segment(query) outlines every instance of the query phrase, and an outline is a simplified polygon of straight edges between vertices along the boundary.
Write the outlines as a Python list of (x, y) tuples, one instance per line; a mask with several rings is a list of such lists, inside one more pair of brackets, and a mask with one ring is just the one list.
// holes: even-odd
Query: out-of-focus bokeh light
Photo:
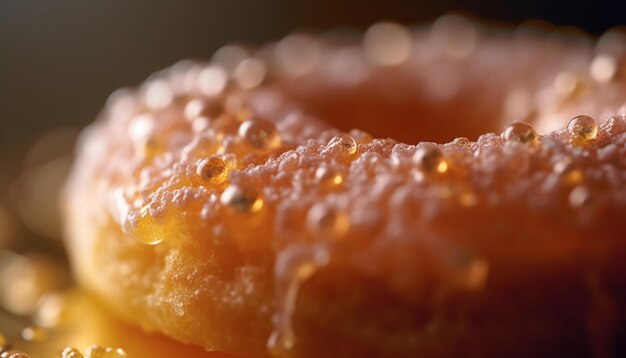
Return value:
[(0, 292), (0, 305), (9, 312), (19, 315), (28, 315), (33, 314), (41, 297), (47, 292), (59, 290), (68, 287), (70, 281), (68, 272), (60, 262), (48, 256), (40, 254), (20, 255), (6, 251), (0, 251), (0, 287), (4, 288)]

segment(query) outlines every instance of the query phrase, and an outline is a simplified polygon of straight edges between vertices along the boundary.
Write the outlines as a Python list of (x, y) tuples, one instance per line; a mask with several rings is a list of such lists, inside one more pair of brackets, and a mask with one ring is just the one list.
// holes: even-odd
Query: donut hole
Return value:
[[(489, 87), (478, 84), (464, 88), (462, 92), (450, 94), (440, 93), (427, 86), (396, 79), (397, 83), (392, 86), (379, 87), (372, 83), (356, 87), (345, 88), (313, 86), (314, 90), (305, 93), (301, 90), (295, 89), (293, 95), (304, 109), (322, 119), (330, 125), (343, 131), (348, 131), (355, 128), (366, 131), (376, 138), (392, 138), (399, 141), (411, 144), (423, 141), (443, 143), (451, 141), (458, 137), (466, 137), (471, 140), (475, 140), (484, 133), (501, 132), (504, 125), (503, 117), (504, 99), (502, 94)], [(392, 80), (386, 79), (385, 84)], [(439, 89), (441, 93), (446, 89)]]

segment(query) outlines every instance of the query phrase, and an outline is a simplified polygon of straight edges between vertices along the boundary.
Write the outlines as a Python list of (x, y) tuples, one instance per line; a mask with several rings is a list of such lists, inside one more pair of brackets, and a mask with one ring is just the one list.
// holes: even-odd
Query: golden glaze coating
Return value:
[(236, 46), (223, 47), (209, 63), (182, 62), (153, 76), (137, 90), (120, 90), (113, 95), (99, 119), (82, 134), (77, 162), (67, 187), (66, 214), (68, 245), (79, 281), (103, 297), (118, 314), (150, 331), (159, 331), (181, 341), (217, 350), (253, 356), (426, 356), (430, 357), (539, 356), (603, 356), (624, 352), (626, 287), (624, 264), (626, 257), (626, 133), (624, 63), (626, 40), (610, 32), (595, 43), (583, 35), (536, 31), (524, 26), (512, 33), (496, 33), (455, 17), (443, 17), (431, 26), (413, 31), (394, 24), (376, 24), (362, 37), (293, 35), (255, 51)]

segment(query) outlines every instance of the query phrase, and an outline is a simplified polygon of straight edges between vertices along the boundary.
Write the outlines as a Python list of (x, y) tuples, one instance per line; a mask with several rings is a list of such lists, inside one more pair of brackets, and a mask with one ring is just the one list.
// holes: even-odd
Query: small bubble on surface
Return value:
[(357, 153), (357, 144), (355, 140), (351, 137), (347, 135), (340, 135), (332, 138), (322, 152), (335, 151), (339, 151), (343, 155), (347, 157), (351, 157)]
[(263, 199), (258, 195), (250, 190), (246, 190), (239, 186), (235, 185), (231, 185), (223, 192), (220, 198), (221, 203), (230, 207), (239, 212), (255, 213), (260, 211), (264, 205)]
[(250, 146), (260, 150), (273, 150), (280, 146), (281, 140), (274, 123), (263, 119), (254, 118), (245, 120), (240, 126), (238, 130), (239, 136), (245, 140)]
[(229, 171), (226, 163), (222, 158), (215, 156), (203, 159), (198, 162), (196, 169), (196, 173), (202, 180), (211, 184), (216, 185), (220, 184), (226, 181), (228, 178)]
[(417, 150), (413, 158), (415, 162), (419, 165), (421, 169), (427, 172), (435, 172), (442, 173), (446, 172), (448, 168), (448, 164), (442, 152), (439, 147), (433, 144), (427, 143), (423, 143)]
[(334, 208), (322, 203), (318, 203), (310, 208), (307, 215), (307, 227), (310, 233), (315, 236), (332, 237), (336, 238), (344, 235), (349, 230), (349, 220), (346, 214)]
[(540, 140), (535, 130), (529, 125), (525, 123), (519, 122), (514, 122), (506, 128), (502, 135), (505, 140), (512, 140), (527, 144), (535, 144)]
[(593, 118), (586, 115), (580, 115), (571, 119), (567, 126), (567, 130), (570, 135), (571, 142), (575, 144), (583, 144), (590, 141), (595, 139), (597, 136), (598, 129), (596, 121)]
[(315, 173), (316, 180), (321, 184), (328, 188), (335, 187), (342, 184), (344, 179), (341, 173), (327, 166), (320, 166)]

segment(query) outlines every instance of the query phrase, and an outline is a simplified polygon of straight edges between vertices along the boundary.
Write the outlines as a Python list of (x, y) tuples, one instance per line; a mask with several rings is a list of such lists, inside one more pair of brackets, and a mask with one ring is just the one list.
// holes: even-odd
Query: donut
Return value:
[(209, 62), (183, 61), (154, 75), (137, 88), (115, 91), (101, 114), (81, 135), (76, 162), (65, 190), (64, 203), (67, 244), (77, 281), (101, 297), (114, 313), (133, 324), (206, 349), (256, 357), (416, 357), (588, 357), (624, 356), (626, 349), (626, 165), (626, 36), (614, 30), (597, 39), (573, 30), (538, 28), (528, 23), (510, 31), (458, 17), (446, 16), (429, 25), (411, 29), (392, 23), (377, 23), (363, 33), (293, 34), (275, 43), (255, 48), (233, 45), (220, 48)]

